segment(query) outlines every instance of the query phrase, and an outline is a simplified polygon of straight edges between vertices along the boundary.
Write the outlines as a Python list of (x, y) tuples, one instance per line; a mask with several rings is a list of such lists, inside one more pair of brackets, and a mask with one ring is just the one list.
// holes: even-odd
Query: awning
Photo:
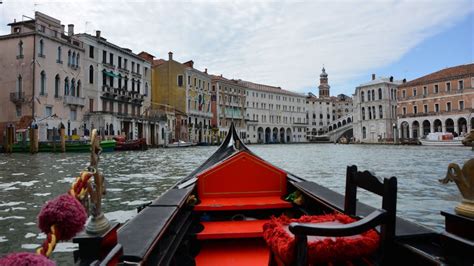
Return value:
[(103, 72), (108, 76), (116, 78), (120, 77), (112, 72), (109, 72), (105, 70)]

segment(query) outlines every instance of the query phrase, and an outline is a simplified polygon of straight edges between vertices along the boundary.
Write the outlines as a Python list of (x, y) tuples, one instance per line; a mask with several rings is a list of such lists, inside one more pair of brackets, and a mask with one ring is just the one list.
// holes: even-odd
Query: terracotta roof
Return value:
[(457, 78), (465, 76), (474, 76), (474, 64), (467, 64), (465, 65), (461, 65), (444, 69), (421, 77), (401, 85), (400, 87), (407, 87), (430, 83), (435, 82)]
[(163, 64), (167, 62), (166, 60), (162, 59), (157, 59), (153, 60), (152, 66), (155, 67)]

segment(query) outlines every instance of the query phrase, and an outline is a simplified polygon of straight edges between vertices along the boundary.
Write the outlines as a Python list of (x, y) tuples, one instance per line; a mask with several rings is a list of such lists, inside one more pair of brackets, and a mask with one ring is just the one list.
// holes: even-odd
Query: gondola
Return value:
[[(354, 166), (347, 167), (345, 197), (314, 182), (305, 180), (272, 165), (256, 155), (244, 145), (231, 124), (228, 135), (216, 152), (194, 171), (178, 182), (156, 200), (141, 208), (135, 217), (123, 225), (113, 225), (107, 232), (97, 236), (79, 236), (72, 240), (80, 245), (74, 255), (76, 263), (82, 265), (306, 265), (474, 265), (473, 219), (463, 219), (450, 212), (442, 212), (446, 217), (446, 231), (438, 232), (396, 216), (397, 181), (395, 177), (380, 180), (367, 171), (361, 172)], [(382, 208), (374, 208), (356, 200), (358, 187), (382, 196)]]

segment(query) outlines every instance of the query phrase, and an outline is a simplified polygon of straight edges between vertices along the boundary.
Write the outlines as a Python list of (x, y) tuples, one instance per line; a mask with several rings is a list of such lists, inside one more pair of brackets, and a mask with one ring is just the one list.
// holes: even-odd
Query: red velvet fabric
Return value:
[[(379, 234), (373, 229), (356, 236), (346, 237), (308, 237), (308, 263), (311, 264), (348, 261), (357, 258), (363, 257), (374, 253), (378, 247), (379, 241)], [(285, 216), (277, 218), (273, 217), (269, 222), (263, 225), (263, 237), (274, 254), (276, 254), (286, 264), (291, 264), (295, 259), (295, 237), (288, 229), (288, 225), (293, 222), (306, 223), (326, 223), (348, 224), (356, 220), (344, 214), (326, 214), (328, 215), (310, 216), (303, 216), (298, 219), (291, 219)]]

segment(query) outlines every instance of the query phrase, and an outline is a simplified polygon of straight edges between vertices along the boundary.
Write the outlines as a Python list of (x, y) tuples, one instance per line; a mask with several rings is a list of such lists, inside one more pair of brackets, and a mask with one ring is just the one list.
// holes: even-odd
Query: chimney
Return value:
[(375, 80), (375, 74), (372, 74), (372, 80)]
[(207, 74), (208, 72), (207, 68), (206, 67), (204, 72)]
[(74, 24), (68, 24), (68, 36), (70, 36), (74, 35)]
[(61, 25), (62, 30), (62, 34), (65, 34), (65, 25)]
[(169, 57), (169, 61), (173, 60), (173, 53), (171, 51), (168, 53)]
[(101, 37), (101, 31), (100, 30), (96, 30), (96, 37), (99, 38)]
[(393, 82), (393, 76), (390, 76), (390, 80), (389, 78), (390, 82)]
[(403, 83), (406, 83), (406, 79), (403, 79)]

